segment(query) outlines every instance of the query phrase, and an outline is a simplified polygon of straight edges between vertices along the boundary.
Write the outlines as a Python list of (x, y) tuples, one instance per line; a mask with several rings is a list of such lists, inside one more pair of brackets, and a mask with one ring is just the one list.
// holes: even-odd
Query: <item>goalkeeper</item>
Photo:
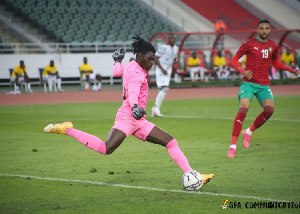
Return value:
[[(146, 141), (166, 147), (171, 157), (184, 172), (186, 172), (192, 169), (189, 164), (187, 159), (179, 147), (176, 139), (161, 129), (145, 119), (148, 93), (147, 71), (151, 68), (154, 63), (155, 57), (155, 49), (152, 44), (136, 35), (132, 38), (136, 40), (132, 43), (133, 50), (133, 54), (136, 54), (136, 59), (131, 61), (122, 66), (121, 62), (125, 54), (123, 49), (118, 50), (112, 55), (115, 62), (113, 70), (113, 76), (123, 76), (123, 103), (117, 113), (114, 125), (109, 133), (105, 142), (97, 137), (73, 128), (73, 124), (71, 122), (67, 122), (60, 124), (50, 124), (44, 128), (44, 132), (64, 134), (75, 138), (81, 143), (91, 149), (99, 153), (106, 155), (110, 154), (121, 145), (127, 136), (132, 135), (141, 140)], [(214, 176), (213, 174), (206, 175), (202, 173), (203, 183), (209, 182)]]

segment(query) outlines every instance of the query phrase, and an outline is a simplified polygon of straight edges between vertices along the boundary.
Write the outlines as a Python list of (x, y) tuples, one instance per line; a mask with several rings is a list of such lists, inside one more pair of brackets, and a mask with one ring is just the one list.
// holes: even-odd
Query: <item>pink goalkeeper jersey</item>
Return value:
[[(123, 66), (118, 62), (114, 65), (113, 72), (113, 76), (119, 77), (123, 76), (123, 104), (119, 109), (117, 115), (119, 117), (129, 117), (135, 120), (132, 115), (132, 106), (135, 104), (144, 109), (146, 109), (148, 93), (147, 73), (135, 60), (131, 60), (133, 61), (127, 63)], [(145, 116), (140, 120), (140, 121), (145, 119)]]

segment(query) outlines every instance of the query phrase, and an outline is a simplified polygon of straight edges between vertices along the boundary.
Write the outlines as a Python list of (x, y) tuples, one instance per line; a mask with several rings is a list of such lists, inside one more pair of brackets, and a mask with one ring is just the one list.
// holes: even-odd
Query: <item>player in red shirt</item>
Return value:
[[(258, 115), (253, 124), (248, 128), (242, 131), (244, 139), (243, 143), (246, 148), (249, 148), (250, 144), (250, 140), (254, 131), (265, 123), (272, 115), (274, 111), (274, 100), (272, 92), (270, 88), (269, 69), (271, 63), (276, 67), (280, 69), (286, 70), (298, 76), (299, 71), (288, 67), (279, 61), (277, 44), (268, 38), (271, 32), (271, 26), (269, 20), (261, 20), (258, 24), (257, 32), (258, 36), (254, 39), (246, 41), (239, 49), (231, 61), (232, 65), (241, 72), (244, 76), (238, 96), (239, 97), (240, 107), (233, 124), (232, 139), (227, 157), (234, 158), (236, 150), (236, 142), (242, 129), (242, 124), (245, 118), (254, 94), (263, 108), (263, 113)], [(245, 53), (247, 56), (246, 69), (242, 68), (238, 61)]]

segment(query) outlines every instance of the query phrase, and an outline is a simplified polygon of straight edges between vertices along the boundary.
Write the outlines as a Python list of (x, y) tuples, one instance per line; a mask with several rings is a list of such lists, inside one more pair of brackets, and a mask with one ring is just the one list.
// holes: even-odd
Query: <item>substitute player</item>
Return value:
[(43, 80), (48, 82), (49, 91), (52, 92), (53, 84), (57, 84), (58, 89), (61, 93), (62, 92), (64, 91), (61, 86), (62, 85), (62, 81), (57, 68), (55, 64), (54, 65), (54, 60), (50, 60), (50, 64), (47, 65), (44, 69), (42, 75)]
[(89, 64), (88, 63), (87, 57), (84, 57), (83, 60), (83, 64), (79, 67), (79, 71), (80, 69), (82, 79), (85, 81), (85, 89), (86, 91), (90, 91), (90, 80), (97, 80), (98, 82), (98, 86), (97, 84), (98, 91), (102, 91), (102, 76), (93, 72), (93, 67)]
[[(281, 58), (281, 62), (288, 66), (288, 67), (295, 68), (294, 57), (295, 56), (291, 53), (290, 49), (286, 49), (286, 53), (284, 53), (282, 54), (280, 60)], [(290, 73), (283, 70), (281, 70), (280, 73), (280, 78), (283, 79), (290, 78), (291, 76), (291, 74)]]
[(160, 113), (160, 108), (165, 97), (169, 89), (170, 80), (172, 72), (172, 66), (176, 59), (178, 52), (178, 46), (175, 45), (176, 41), (176, 36), (172, 33), (168, 35), (168, 44), (165, 44), (161, 45), (155, 55), (156, 71), (156, 83), (159, 90), (155, 102), (155, 104), (152, 109), (152, 113), (151, 116), (153, 117), (158, 116), (156, 117), (161, 117), (164, 115)]
[[(250, 145), (250, 141), (253, 132), (264, 124), (272, 115), (274, 111), (274, 98), (270, 88), (269, 71), (270, 64), (280, 69), (286, 70), (298, 76), (299, 71), (288, 67), (279, 61), (277, 44), (268, 38), (271, 32), (271, 26), (269, 20), (261, 20), (258, 24), (257, 32), (258, 36), (254, 39), (246, 41), (239, 49), (231, 61), (232, 65), (241, 72), (244, 76), (238, 96), (239, 97), (240, 107), (233, 124), (232, 139), (227, 157), (234, 158), (236, 150), (236, 142), (242, 129), (242, 124), (245, 118), (251, 102), (255, 95), (263, 109), (263, 113), (259, 114), (252, 125), (248, 128), (242, 131), (242, 134), (244, 138), (243, 145), (248, 149)], [(238, 62), (238, 61), (245, 53), (247, 57), (246, 66), (244, 70)]]
[(20, 83), (25, 81), (27, 84), (27, 88), (28, 92), (33, 93), (33, 91), (32, 91), (29, 77), (27, 73), (27, 69), (23, 60), (21, 60), (19, 65), (15, 67), (10, 77), (12, 81), (16, 83), (16, 91), (19, 91), (19, 87)]
[[(123, 76), (123, 103), (117, 113), (114, 125), (109, 133), (105, 142), (97, 137), (73, 128), (73, 124), (71, 122), (67, 122), (60, 124), (50, 124), (44, 128), (44, 132), (53, 133), (65, 134), (75, 138), (81, 143), (89, 148), (94, 150), (99, 153), (106, 155), (110, 154), (121, 145), (127, 136), (132, 135), (141, 140), (146, 141), (166, 147), (171, 157), (184, 172), (186, 172), (192, 169), (189, 164), (187, 159), (179, 147), (176, 139), (161, 129), (145, 119), (146, 112), (145, 110), (147, 103), (148, 92), (147, 71), (151, 68), (154, 63), (155, 57), (155, 50), (152, 44), (136, 35), (132, 38), (136, 40), (132, 44), (133, 50), (133, 54), (136, 54), (136, 59), (121, 66), (121, 62), (124, 57), (124, 51), (121, 49), (115, 52), (113, 56), (115, 63), (113, 70), (114, 76)], [(206, 175), (202, 173), (203, 183), (209, 182), (214, 176), (213, 174)]]

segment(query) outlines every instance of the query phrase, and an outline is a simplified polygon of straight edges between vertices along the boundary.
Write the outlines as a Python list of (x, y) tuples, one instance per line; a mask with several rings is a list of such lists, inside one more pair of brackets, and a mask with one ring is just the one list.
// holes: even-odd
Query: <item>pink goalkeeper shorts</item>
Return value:
[(148, 121), (143, 119), (134, 121), (130, 118), (126, 119), (117, 117), (114, 125), (115, 126), (111, 127), (122, 131), (126, 134), (127, 138), (130, 135), (132, 135), (139, 139), (143, 141), (145, 141), (147, 137), (155, 125), (152, 123)]

